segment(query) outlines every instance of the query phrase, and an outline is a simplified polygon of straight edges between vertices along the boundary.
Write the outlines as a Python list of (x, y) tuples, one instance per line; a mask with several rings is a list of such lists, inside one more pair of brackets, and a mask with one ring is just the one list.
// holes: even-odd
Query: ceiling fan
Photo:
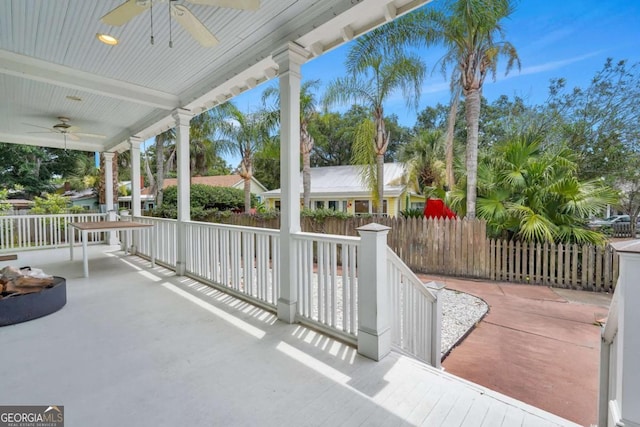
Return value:
[(67, 137), (75, 141), (80, 140), (80, 137), (87, 137), (92, 138), (103, 139), (107, 136), (97, 134), (85, 133), (79, 132), (80, 128), (76, 126), (71, 126), (69, 117), (58, 117), (59, 123), (54, 124), (51, 128), (30, 124), (26, 124), (26, 125), (43, 129), (47, 129), (47, 132), (27, 132), (30, 133), (55, 133), (62, 134), (65, 138), (65, 142)]
[[(153, 34), (153, 4), (159, 2), (169, 2), (170, 19), (173, 18), (197, 41), (204, 47), (212, 47), (218, 44), (218, 40), (196, 16), (184, 5), (177, 3), (177, 0), (127, 0), (103, 16), (101, 20), (104, 24), (115, 26), (122, 26), (141, 13), (149, 9), (151, 10), (151, 45), (154, 41)], [(260, 6), (260, 0), (186, 0), (188, 3), (207, 6), (213, 6), (246, 10), (257, 10)], [(170, 38), (169, 47), (174, 46)]]

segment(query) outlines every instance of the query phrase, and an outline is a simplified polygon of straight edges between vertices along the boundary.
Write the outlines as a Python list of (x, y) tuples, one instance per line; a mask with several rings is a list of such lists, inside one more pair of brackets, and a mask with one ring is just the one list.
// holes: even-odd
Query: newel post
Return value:
[(358, 353), (364, 356), (377, 361), (382, 359), (390, 352), (391, 346), (390, 315), (390, 293), (387, 278), (387, 235), (390, 228), (376, 223), (372, 223), (356, 229), (362, 238), (358, 250)]
[(620, 292), (618, 302), (618, 333), (616, 338), (619, 345), (618, 349), (617, 372), (609, 375), (617, 375), (618, 399), (621, 421), (626, 426), (640, 426), (640, 379), (640, 333), (637, 328), (640, 323), (640, 288), (638, 281), (640, 274), (640, 243), (636, 240), (612, 244), (620, 256), (619, 282), (615, 293)]

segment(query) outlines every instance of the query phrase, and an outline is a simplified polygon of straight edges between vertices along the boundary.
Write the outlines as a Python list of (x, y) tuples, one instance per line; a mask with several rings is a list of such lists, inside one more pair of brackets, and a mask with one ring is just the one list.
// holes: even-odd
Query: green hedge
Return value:
[[(239, 211), (244, 210), (244, 190), (226, 187), (215, 187), (202, 184), (192, 184), (190, 188), (191, 219), (199, 221), (205, 221), (212, 217), (218, 216), (222, 211)], [(164, 189), (163, 200), (163, 205), (154, 211), (152, 215), (167, 218), (177, 218), (177, 186), (171, 186)], [(256, 196), (252, 194), (252, 206), (254, 206), (257, 200)]]

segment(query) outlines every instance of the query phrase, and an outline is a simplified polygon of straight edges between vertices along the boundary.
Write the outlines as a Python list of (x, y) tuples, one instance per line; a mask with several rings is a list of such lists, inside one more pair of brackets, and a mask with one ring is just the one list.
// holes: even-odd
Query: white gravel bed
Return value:
[(465, 334), (478, 323), (487, 312), (489, 307), (483, 300), (474, 296), (454, 290), (443, 289), (440, 293), (440, 297), (442, 301), (442, 322), (441, 353), (444, 357)]

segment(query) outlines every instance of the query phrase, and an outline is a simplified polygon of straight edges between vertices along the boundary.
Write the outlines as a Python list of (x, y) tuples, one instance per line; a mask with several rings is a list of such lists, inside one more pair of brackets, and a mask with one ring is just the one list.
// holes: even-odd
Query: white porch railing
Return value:
[[(361, 272), (374, 270), (376, 265), (386, 265), (386, 281), (379, 279), (367, 280), (367, 289), (359, 290), (366, 299), (370, 291), (378, 295), (374, 302), (391, 316), (382, 323), (389, 322), (393, 344), (400, 350), (435, 366), (440, 365), (440, 308), (437, 294), (427, 288), (383, 242), (384, 249), (358, 259), (363, 238), (309, 233), (297, 233), (292, 236), (295, 247), (295, 278), (298, 288), (297, 313), (298, 319), (353, 344), (358, 344), (359, 315), (365, 302), (358, 295), (358, 268)], [(268, 307), (275, 309), (279, 295), (280, 261), (280, 230), (195, 222), (185, 222), (180, 231), (186, 235), (186, 274)], [(0, 249), (33, 249), (67, 245), (66, 223), (71, 222), (105, 220), (105, 214), (71, 214), (67, 215), (36, 215), (0, 216)], [(176, 220), (140, 216), (132, 218), (134, 221), (156, 225), (151, 231), (134, 235), (136, 251), (142, 255), (150, 256), (155, 248), (155, 260), (171, 268), (176, 268), (179, 225)], [(90, 234), (90, 241), (103, 240), (101, 234)], [(377, 309), (367, 304), (367, 314), (375, 313)], [(365, 326), (367, 333), (371, 336), (371, 327)]]
[(424, 284), (395, 253), (392, 249), (388, 247), (387, 256), (387, 273), (391, 296), (391, 335), (392, 345), (401, 351), (406, 353), (435, 367), (440, 367), (441, 361), (441, 319), (442, 315), (441, 302), (437, 295), (442, 287), (434, 282)]
[[(45, 215), (14, 215), (0, 216), (0, 250), (17, 250), (36, 249), (57, 247), (68, 244), (66, 228), (66, 224), (70, 222), (87, 222), (104, 220), (106, 214), (92, 213), (88, 214), (67, 214)], [(103, 233), (89, 233), (89, 242), (104, 241)], [(79, 242), (79, 236), (74, 232), (75, 242)]]
[(279, 265), (279, 230), (196, 222), (187, 222), (185, 228), (187, 247), (186, 272), (195, 277), (207, 281), (275, 308), (278, 299)]
[(296, 233), (293, 237), (295, 244), (295, 264), (297, 272), (296, 279), (298, 286), (298, 298), (297, 313), (301, 320), (326, 331), (355, 344), (358, 326), (357, 313), (357, 277), (356, 266), (357, 254), (360, 238), (310, 233)]
[(177, 239), (177, 221), (173, 219), (168, 219), (143, 216), (138, 217), (132, 217), (135, 222), (154, 224), (155, 226), (150, 233), (142, 233), (141, 241), (136, 241), (136, 251), (150, 258), (152, 245), (155, 247), (155, 261), (175, 269), (177, 257), (176, 245)]

